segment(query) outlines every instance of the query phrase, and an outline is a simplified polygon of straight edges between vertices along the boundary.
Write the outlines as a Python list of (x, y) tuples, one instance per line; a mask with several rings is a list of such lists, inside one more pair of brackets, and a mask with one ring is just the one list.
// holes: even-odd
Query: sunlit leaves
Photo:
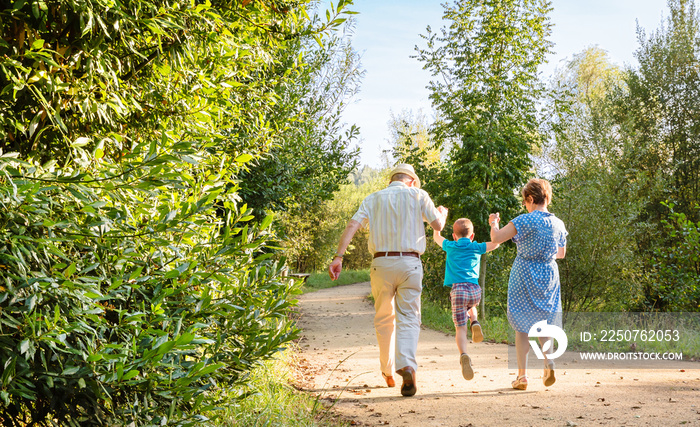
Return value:
[[(654, 258), (659, 296), (668, 307), (669, 311), (688, 311), (695, 312), (700, 311), (700, 221), (695, 222), (682, 213), (674, 212), (674, 203), (663, 204), (670, 209), (668, 217), (660, 222), (671, 239), (669, 245), (655, 248), (654, 253)], [(694, 208), (697, 212), (700, 208), (695, 204)]]
[(475, 222), (478, 240), (486, 238), (488, 212), (498, 211), (506, 218), (511, 217), (521, 209), (514, 195), (525, 181), (531, 165), (530, 157), (543, 142), (537, 104), (543, 92), (537, 73), (552, 45), (548, 39), (551, 26), (548, 15), (552, 6), (547, 0), (507, 0), (445, 3), (443, 19), (447, 22), (441, 32), (428, 31), (425, 36), (426, 48), (417, 48), (417, 57), (433, 75), (430, 85), (431, 100), (439, 115), (432, 130), (436, 142), (450, 147), (446, 168), (437, 172), (436, 184), (429, 188), (437, 201), (456, 209), (455, 216), (469, 216)]
[(312, 37), (337, 27), (339, 5), (326, 23), (301, 10), (308, 2), (191, 3), (93, 1), (79, 3), (61, 1), (48, 7), (43, 2), (15, 2), (0, 9), (0, 221), (0, 311), (2, 382), (0, 417), (3, 425), (21, 425), (51, 421), (64, 425), (126, 424), (151, 425), (196, 425), (217, 403), (216, 386), (246, 394), (246, 372), (296, 335), (286, 317), (295, 291), (291, 281), (280, 277), (283, 265), (271, 260), (272, 216), (258, 225), (251, 210), (239, 199), (237, 178), (242, 168), (271, 151), (289, 116), (270, 114), (279, 103), (278, 87), (293, 84), (296, 74), (280, 72), (280, 56), (300, 37)]

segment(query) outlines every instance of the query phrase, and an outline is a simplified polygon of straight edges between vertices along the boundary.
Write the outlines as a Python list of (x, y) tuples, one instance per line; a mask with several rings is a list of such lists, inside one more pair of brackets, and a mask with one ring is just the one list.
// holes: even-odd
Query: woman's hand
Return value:
[(498, 212), (494, 214), (490, 214), (489, 219), (490, 224), (491, 228), (490, 232), (491, 242), (499, 244), (509, 240), (517, 234), (517, 230), (512, 222), (507, 223), (502, 229), (499, 228), (500, 216)]

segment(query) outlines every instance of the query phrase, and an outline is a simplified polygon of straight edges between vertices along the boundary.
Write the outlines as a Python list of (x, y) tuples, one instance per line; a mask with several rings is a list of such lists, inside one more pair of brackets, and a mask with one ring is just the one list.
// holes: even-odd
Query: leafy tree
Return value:
[[(160, 138), (159, 122), (167, 118), (176, 119), (184, 126), (220, 126), (239, 137), (229, 149), (240, 152), (267, 143), (268, 132), (254, 132), (261, 126), (259, 113), (273, 107), (270, 83), (276, 78), (258, 79), (275, 72), (273, 58), (287, 36), (294, 38), (310, 31), (303, 19), (290, 19), (289, 4), (279, 1), (268, 5), (261, 2), (241, 2), (194, 5), (184, 2), (164, 5), (158, 2), (143, 2), (117, 6), (93, 2), (80, 6), (65, 1), (51, 5), (22, 3), (3, 3), (0, 45), (1, 68), (0, 85), (4, 88), (0, 104), (1, 111), (14, 112), (0, 116), (3, 152), (16, 151), (24, 158), (36, 158), (43, 162), (74, 160), (86, 163), (86, 155), (80, 146), (116, 160), (130, 150), (133, 144), (145, 139)], [(232, 104), (238, 106), (232, 118), (228, 109)]]
[(651, 196), (647, 214), (657, 225), (660, 214), (664, 210), (659, 203), (669, 198), (676, 201), (676, 210), (691, 215), (696, 215), (691, 206), (699, 201), (700, 193), (700, 77), (697, 70), (700, 65), (700, 17), (692, 0), (670, 0), (668, 4), (670, 12), (667, 23), (647, 37), (642, 29), (638, 30), (640, 47), (635, 56), (639, 62), (639, 69), (629, 72), (626, 83), (630, 91), (620, 99), (620, 120), (625, 141), (624, 161), (632, 169), (650, 171), (650, 180), (663, 182), (663, 187), (653, 185), (650, 181), (648, 189), (657, 190)]
[[(390, 144), (392, 156), (402, 162), (417, 163), (422, 166), (427, 167), (434, 165), (441, 161), (441, 151), (434, 141), (430, 134), (430, 125), (422, 111), (415, 113), (409, 110), (405, 110), (396, 115), (392, 112), (388, 124), (390, 132)], [(414, 159), (417, 161), (410, 161)]]
[(241, 174), (241, 196), (246, 203), (258, 211), (260, 215), (266, 211), (306, 210), (320, 202), (331, 198), (333, 193), (357, 165), (358, 148), (350, 147), (359, 134), (359, 129), (354, 125), (345, 129), (341, 117), (349, 98), (356, 94), (363, 73), (359, 69), (359, 58), (347, 39), (335, 36), (320, 48), (314, 38), (299, 38), (284, 51), (281, 65), (295, 75), (292, 85), (286, 78), (275, 87), (277, 103), (266, 119), (280, 126), (272, 148), (266, 155), (250, 164), (247, 170)]
[(617, 93), (614, 119), (619, 131), (619, 167), (626, 181), (633, 183), (635, 189), (634, 198), (644, 203), (635, 227), (636, 253), (643, 262), (643, 279), (642, 300), (638, 307), (666, 310), (673, 305), (665, 293), (669, 288), (660, 287), (657, 281), (659, 266), (664, 263), (656, 258), (655, 248), (676, 245), (661, 222), (667, 218), (667, 210), (661, 202), (669, 201), (674, 204), (674, 212), (684, 214), (689, 221), (699, 221), (700, 216), (693, 206), (700, 201), (700, 136), (700, 75), (696, 72), (700, 64), (700, 18), (692, 0), (670, 0), (669, 5), (670, 14), (665, 24), (647, 37), (643, 29), (638, 29), (640, 47), (635, 55), (641, 66), (625, 75), (627, 90)]
[[(468, 217), (474, 222), (477, 241), (488, 240), (488, 213), (498, 211), (506, 221), (522, 210), (515, 194), (527, 180), (531, 166), (530, 156), (543, 144), (537, 105), (544, 91), (536, 70), (544, 63), (552, 45), (547, 39), (551, 26), (549, 20), (550, 2), (545, 0), (482, 0), (472, 2), (456, 2), (444, 5), (443, 19), (449, 23), (436, 34), (428, 27), (425, 37), (427, 48), (417, 48), (417, 57), (432, 74), (435, 79), (430, 82), (431, 100), (438, 115), (433, 130), (436, 143), (451, 147), (446, 162), (422, 173), (434, 178), (425, 187), (437, 202), (451, 209), (453, 218)], [(485, 289), (486, 259), (484, 255), (481, 267), (481, 285)], [(482, 299), (482, 312), (486, 300), (485, 295)]]
[(449, 142), (452, 146), (446, 166), (435, 181), (445, 183), (431, 192), (438, 201), (452, 208), (456, 215), (470, 217), (475, 223), (478, 240), (488, 237), (487, 219), (489, 212), (500, 211), (506, 220), (519, 212), (520, 206), (513, 192), (524, 184), (531, 166), (530, 156), (543, 142), (536, 108), (543, 91), (536, 72), (550, 51), (551, 43), (547, 40), (551, 26), (547, 15), (551, 8), (547, 0), (517, 0), (495, 1), (484, 0), (473, 2), (456, 2), (452, 5), (446, 4), (443, 19), (450, 23), (438, 34), (427, 28), (427, 48), (417, 50), (418, 58), (436, 79), (430, 82), (431, 99), (438, 115), (434, 130), (437, 142)]
[(552, 209), (565, 223), (569, 232), (566, 259), (559, 261), (563, 306), (566, 311), (615, 310), (623, 308), (625, 302), (634, 300), (639, 284), (639, 260), (635, 253), (634, 231), (636, 218), (642, 206), (634, 197), (633, 183), (626, 181), (618, 163), (619, 140), (612, 113), (611, 94), (624, 89), (621, 70), (611, 64), (604, 50), (592, 47), (574, 56), (556, 76), (551, 91), (550, 108), (553, 113), (551, 122), (553, 141), (546, 154), (549, 160), (543, 164), (557, 174)]
[(568, 174), (592, 161), (599, 167), (608, 170), (617, 158), (616, 151), (619, 143), (610, 99), (613, 92), (624, 91), (623, 70), (611, 63), (606, 51), (596, 46), (592, 46), (573, 56), (553, 77), (546, 105), (552, 119), (548, 122), (554, 137), (546, 146), (543, 155), (552, 161), (543, 168), (553, 168), (552, 172), (560, 174)]
[(248, 370), (261, 360), (270, 357), (297, 334), (285, 317), (293, 301), (294, 283), (280, 276), (284, 266), (271, 259), (271, 216), (257, 222), (238, 194), (236, 179), (245, 164), (271, 150), (282, 125), (265, 119), (277, 108), (279, 85), (293, 85), (296, 75), (279, 63), (290, 44), (309, 35), (323, 43), (324, 33), (343, 23), (338, 16), (347, 3), (340, 1), (325, 23), (308, 15), (308, 1), (246, 1), (208, 3), (141, 1), (136, 3), (0, 2), (0, 222), (3, 231), (0, 246), (0, 358), (0, 419), (3, 425), (203, 425), (208, 421), (202, 414), (227, 404), (225, 391), (245, 397)]

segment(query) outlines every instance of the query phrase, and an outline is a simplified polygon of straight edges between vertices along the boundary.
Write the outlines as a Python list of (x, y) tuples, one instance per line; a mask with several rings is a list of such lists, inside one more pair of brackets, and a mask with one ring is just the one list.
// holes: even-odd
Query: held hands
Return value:
[(444, 228), (448, 214), (448, 209), (441, 205), (442, 206), (437, 207), (437, 210), (440, 216), (442, 226), (441, 231), (443, 227)]
[(489, 216), (489, 223), (492, 227), (496, 226), (494, 227), (498, 228), (500, 221), (500, 213), (491, 213)]

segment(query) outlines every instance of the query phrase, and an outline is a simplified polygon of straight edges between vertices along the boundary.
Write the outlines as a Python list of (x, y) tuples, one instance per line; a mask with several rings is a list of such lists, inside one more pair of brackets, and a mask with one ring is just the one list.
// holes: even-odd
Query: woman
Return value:
[[(508, 287), (508, 320), (516, 332), (516, 349), (518, 369), (518, 376), (512, 384), (513, 388), (523, 390), (527, 389), (527, 356), (530, 349), (528, 335), (531, 326), (540, 321), (546, 319), (548, 324), (554, 324), (561, 327), (561, 303), (559, 274), (556, 259), (564, 258), (566, 251), (566, 240), (567, 232), (563, 222), (547, 210), (552, 198), (552, 189), (550, 183), (543, 179), (531, 179), (522, 190), (523, 203), (529, 213), (518, 216), (499, 230), (499, 213), (489, 215), (492, 243), (502, 243), (512, 238), (517, 247), (517, 255), (511, 270)], [(550, 345), (549, 351), (545, 352), (545, 367), (543, 381), (545, 386), (550, 386), (555, 383), (554, 363), (547, 358), (547, 352), (551, 353), (554, 345)], [(552, 338), (540, 338), (542, 348), (546, 348), (544, 343)]]

